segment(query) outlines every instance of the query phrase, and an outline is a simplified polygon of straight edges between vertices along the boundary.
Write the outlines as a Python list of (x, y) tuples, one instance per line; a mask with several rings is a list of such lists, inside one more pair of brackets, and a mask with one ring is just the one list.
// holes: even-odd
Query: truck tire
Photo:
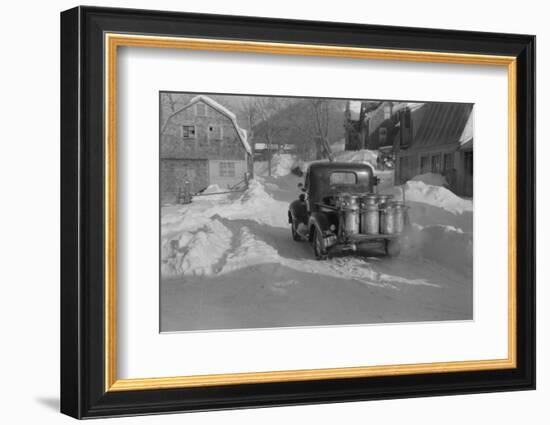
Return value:
[(324, 242), (321, 233), (316, 226), (314, 228), (312, 240), (312, 245), (315, 259), (320, 260), (326, 260), (328, 257), (326, 250), (324, 246)]

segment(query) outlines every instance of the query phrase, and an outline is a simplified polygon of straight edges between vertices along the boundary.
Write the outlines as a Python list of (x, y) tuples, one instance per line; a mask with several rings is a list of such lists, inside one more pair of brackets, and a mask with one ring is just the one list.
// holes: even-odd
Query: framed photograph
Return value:
[(119, 9), (79, 7), (61, 13), (61, 189), (62, 193), (61, 364), (61, 412), (82, 418), (533, 389), (535, 385), (535, 36)]

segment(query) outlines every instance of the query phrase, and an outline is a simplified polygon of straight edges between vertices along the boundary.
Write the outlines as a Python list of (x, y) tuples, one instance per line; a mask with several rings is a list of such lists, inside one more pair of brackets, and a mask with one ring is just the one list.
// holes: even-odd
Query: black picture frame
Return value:
[[(305, 404), (535, 389), (535, 36), (525, 35), (381, 26), (138, 10), (88, 7), (77, 7), (61, 13), (61, 403), (61, 412), (76, 418), (83, 418)], [(103, 281), (105, 267), (104, 244), (104, 122), (104, 32), (131, 33), (287, 43), (294, 43), (513, 56), (517, 59), (517, 367), (513, 369), (287, 382), (112, 392), (105, 392), (104, 291)]]

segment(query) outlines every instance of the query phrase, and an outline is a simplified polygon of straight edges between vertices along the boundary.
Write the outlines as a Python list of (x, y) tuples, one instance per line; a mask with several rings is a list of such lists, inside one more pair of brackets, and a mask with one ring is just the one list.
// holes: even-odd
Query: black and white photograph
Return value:
[(475, 105), (467, 103), (429, 102), (418, 100), (313, 98), (163, 91), (159, 93), (160, 328), (161, 332), (169, 332), (473, 320), (473, 158)]

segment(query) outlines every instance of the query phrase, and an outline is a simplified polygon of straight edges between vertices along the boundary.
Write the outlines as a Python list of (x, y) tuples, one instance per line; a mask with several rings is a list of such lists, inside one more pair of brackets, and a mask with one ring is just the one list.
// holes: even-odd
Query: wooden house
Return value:
[(346, 150), (370, 149), (377, 150), (393, 157), (395, 165), (395, 183), (401, 184), (420, 174), (433, 173), (444, 175), (452, 191), (463, 196), (472, 196), (473, 190), (473, 105), (457, 103), (422, 103), (377, 101), (349, 101), (346, 110)]
[(456, 103), (434, 103), (424, 104), (410, 113), (410, 121), (407, 128), (403, 119), (399, 121), (393, 142), (393, 151), (396, 158), (395, 171), (395, 182), (403, 183), (415, 176), (420, 174), (431, 173), (440, 174), (445, 177), (451, 190), (460, 195), (467, 196), (473, 196), (473, 105)]

